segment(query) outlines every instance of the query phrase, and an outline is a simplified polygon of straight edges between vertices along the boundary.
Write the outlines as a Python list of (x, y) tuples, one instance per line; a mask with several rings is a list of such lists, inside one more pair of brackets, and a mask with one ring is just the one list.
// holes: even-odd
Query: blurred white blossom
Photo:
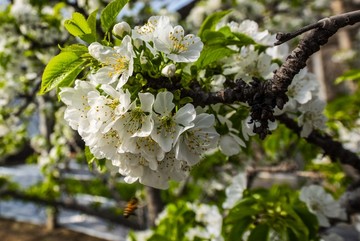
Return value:
[(319, 225), (323, 227), (329, 227), (330, 225), (328, 218), (343, 218), (345, 215), (345, 209), (341, 208), (339, 202), (336, 201), (330, 194), (326, 192), (322, 186), (316, 185), (311, 185), (309, 186), (304, 186), (300, 191), (300, 200), (305, 202), (310, 212), (314, 213), (319, 221)]
[(235, 176), (234, 176), (231, 184), (227, 187), (225, 191), (226, 195), (226, 199), (222, 206), (223, 206), (224, 209), (230, 209), (234, 207), (237, 202), (241, 200), (243, 196), (243, 192), (247, 187), (247, 178), (246, 173), (242, 172), (238, 172), (240, 173)]

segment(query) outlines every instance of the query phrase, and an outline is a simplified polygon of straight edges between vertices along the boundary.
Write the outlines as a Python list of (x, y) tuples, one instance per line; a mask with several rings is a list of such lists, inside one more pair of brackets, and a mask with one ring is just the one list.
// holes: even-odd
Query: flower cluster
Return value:
[(140, 83), (129, 84), (131, 79), (133, 83), (137, 80), (135, 76), (145, 70), (144, 66), (155, 66), (152, 62), (161, 60), (160, 64), (163, 68), (151, 70), (153, 76), (165, 76), (170, 78), (174, 73), (178, 63), (189, 63), (197, 60), (203, 45), (199, 38), (191, 34), (184, 36), (184, 29), (180, 26), (171, 26), (169, 18), (156, 16), (150, 18), (144, 26), (138, 26), (131, 30), (130, 26), (123, 22), (114, 26), (113, 33), (122, 40), (119, 46), (109, 47), (94, 41), (88, 48), (89, 54), (100, 63), (89, 76), (90, 81), (77, 80), (74, 88), (62, 88), (60, 95), (61, 99), (67, 106), (65, 113), (65, 119), (73, 129), (78, 131), (93, 155), (99, 159), (105, 158), (111, 161), (112, 167), (125, 177), (125, 182), (132, 183), (138, 180), (142, 184), (163, 189), (167, 188), (169, 180), (182, 181), (187, 175), (191, 167), (199, 162), (203, 154), (209, 150), (216, 147), (219, 137), (214, 127), (215, 116), (205, 113), (197, 113), (193, 105), (189, 103), (184, 105), (174, 103), (174, 95), (166, 90), (155, 94), (146, 91), (130, 94), (129, 89)]

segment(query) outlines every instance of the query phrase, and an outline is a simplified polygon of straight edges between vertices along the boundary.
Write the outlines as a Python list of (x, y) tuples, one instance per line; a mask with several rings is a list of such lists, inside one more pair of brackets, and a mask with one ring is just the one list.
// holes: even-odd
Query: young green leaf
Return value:
[(228, 48), (222, 45), (213, 45), (203, 49), (199, 58), (196, 63), (195, 63), (198, 68), (199, 69), (203, 68), (212, 63), (223, 58), (233, 54), (235, 51)]
[(80, 36), (91, 33), (91, 29), (88, 24), (85, 18), (81, 13), (75, 12), (72, 15), (72, 19), (70, 19), (66, 20), (64, 24), (65, 28), (69, 31), (69, 33), (77, 37)]
[(61, 51), (64, 52), (70, 52), (74, 53), (78, 56), (80, 57), (81, 56), (84, 54), (88, 53), (88, 47), (84, 45), (80, 44), (74, 44), (67, 46), (63, 48), (61, 48)]
[(93, 168), (93, 164), (96, 159), (92, 153), (91, 152), (89, 147), (87, 146), (85, 146), (85, 148), (84, 152), (86, 160), (88, 164), (89, 170), (91, 170), (92, 172)]
[(338, 77), (335, 81), (336, 84), (339, 84), (345, 81), (359, 81), (360, 79), (360, 70), (358, 69), (353, 69), (346, 72), (342, 75)]
[(104, 31), (105, 32), (109, 32), (110, 29), (114, 23), (117, 17), (122, 9), (128, 2), (128, 0), (115, 0), (111, 2), (102, 10), (100, 18), (101, 24), (101, 26)]
[(92, 34), (92, 27), (91, 29), (88, 22), (85, 18), (81, 13), (75, 12), (74, 12), (71, 19), (66, 20), (64, 24), (65, 28), (69, 31), (69, 33), (75, 36), (80, 38), (86, 42), (90, 43), (95, 41), (96, 37), (96, 32)]
[(96, 40), (96, 35), (97, 31), (96, 28), (96, 24), (98, 9), (96, 9), (96, 10), (92, 12), (89, 16), (87, 20), (88, 26), (89, 26), (91, 30), (91, 34), (93, 37), (95, 42)]
[(230, 10), (224, 10), (226, 11), (217, 12), (213, 14), (208, 16), (204, 21), (201, 27), (200, 28), (198, 35), (201, 39), (203, 39), (203, 35), (205, 30), (215, 30), (215, 28), (218, 22), (225, 16), (232, 11)]
[(225, 233), (225, 236), (226, 240), (230, 241), (234, 241), (241, 240), (240, 238), (242, 237), (245, 232), (249, 227), (252, 224), (253, 220), (251, 217), (247, 217), (240, 219), (235, 223), (234, 223), (229, 231)]
[(60, 54), (51, 59), (47, 66), (45, 68), (42, 78), (41, 88), (40, 89), (39, 94), (44, 94), (49, 91), (57, 87), (64, 86), (69, 86), (83, 69), (87, 61), (86, 59), (82, 59), (76, 54), (72, 52), (61, 52)]

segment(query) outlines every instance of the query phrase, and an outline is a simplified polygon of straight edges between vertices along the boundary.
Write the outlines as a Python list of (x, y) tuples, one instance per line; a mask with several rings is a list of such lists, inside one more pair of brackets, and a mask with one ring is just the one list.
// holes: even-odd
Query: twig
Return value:
[(351, 12), (342, 14), (319, 20), (317, 23), (311, 24), (302, 28), (291, 33), (283, 33), (281, 32), (277, 34), (276, 39), (278, 40), (275, 44), (275, 45), (279, 45), (296, 37), (299, 35), (316, 28), (331, 29), (336, 29), (336, 31), (340, 28), (341, 28), (347, 25), (352, 25), (360, 21), (360, 10), (359, 10)]

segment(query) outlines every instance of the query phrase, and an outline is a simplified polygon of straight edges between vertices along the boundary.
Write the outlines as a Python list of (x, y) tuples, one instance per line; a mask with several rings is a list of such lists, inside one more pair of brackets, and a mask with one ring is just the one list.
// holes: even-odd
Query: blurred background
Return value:
[[(314, 176), (310, 178), (326, 178), (333, 193), (342, 193), (353, 174), (350, 168), (346, 176), (337, 162), (322, 170), (322, 175), (312, 172), (320, 170), (312, 160), (319, 160), (318, 149), (300, 140), (284, 127), (262, 142), (255, 138), (249, 149), (229, 159), (217, 152), (193, 170), (191, 177), (186, 183), (172, 183), (170, 190), (162, 191), (144, 187), (138, 183), (126, 184), (120, 175), (112, 175), (98, 168), (96, 163), (87, 163), (84, 151), (84, 144), (77, 134), (63, 120), (64, 105), (58, 100), (55, 90), (43, 96), (38, 95), (43, 70), (51, 58), (59, 53), (59, 47), (82, 41), (70, 35), (63, 27), (63, 21), (70, 18), (73, 12), (79, 12), (87, 16), (96, 9), (102, 10), (109, 1), (103, 0), (16, 0), (10, 1), (0, 0), (0, 209), (0, 217), (13, 220), (44, 225), (47, 230), (53, 230), (60, 226), (106, 240), (125, 240), (129, 230), (144, 230), (153, 225), (157, 215), (165, 205), (179, 199), (190, 201), (198, 200), (222, 203), (225, 198), (225, 189), (231, 181), (235, 170), (243, 169), (244, 163), (251, 164), (260, 174), (255, 177), (254, 185), (264, 186), (271, 180), (297, 185), (303, 177), (268, 171), (256, 167), (269, 166), (284, 167), (287, 173), (294, 165)], [(249, 19), (256, 21), (261, 29), (273, 32), (290, 32), (329, 16), (360, 9), (360, 1), (350, 0), (321, 0), (317, 1), (297, 0), (286, 1), (270, 0), (208, 0), (202, 1), (180, 0), (148, 1), (131, 1), (118, 17), (119, 21), (126, 21), (132, 26), (143, 24), (152, 15), (168, 15), (174, 23), (180, 23), (188, 32), (196, 33), (206, 16), (217, 11), (234, 8), (229, 18), (240, 22)], [(328, 44), (313, 56), (307, 66), (316, 75), (320, 86), (320, 97), (329, 104), (326, 110), (329, 120), (328, 127), (333, 136), (344, 142), (345, 146), (356, 153), (359, 151), (360, 133), (358, 126), (360, 96), (357, 82), (360, 78), (359, 46), (360, 34), (358, 24), (342, 29), (330, 39)], [(128, 201), (135, 196), (141, 199), (135, 215), (127, 219), (121, 216)], [(0, 219), (0, 235), (7, 230), (6, 220)], [(288, 43), (293, 47), (298, 43), (298, 38)], [(12, 241), (11, 236), (1, 240)], [(31, 240), (24, 237), (16, 240)]]

